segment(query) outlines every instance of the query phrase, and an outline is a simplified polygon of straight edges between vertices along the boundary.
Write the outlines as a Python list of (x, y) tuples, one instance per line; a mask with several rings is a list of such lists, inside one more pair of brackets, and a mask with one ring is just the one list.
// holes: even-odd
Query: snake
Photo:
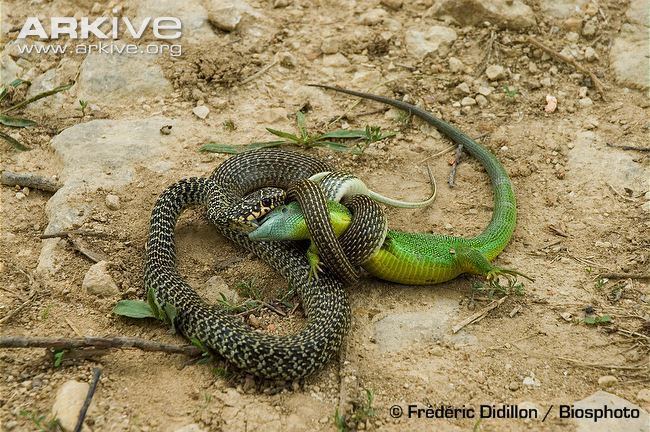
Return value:
[[(508, 245), (515, 229), (517, 216), (516, 200), (511, 181), (504, 167), (491, 152), (455, 127), (420, 108), (406, 102), (372, 94), (323, 85), (314, 86), (386, 104), (406, 111), (438, 129), (443, 135), (464, 148), (467, 152), (481, 163), (487, 172), (494, 196), (494, 205), (492, 217), (488, 225), (479, 235), (469, 238), (432, 233), (417, 233), (389, 230), (381, 247), (363, 263), (363, 268), (372, 275), (381, 279), (402, 284), (417, 285), (433, 284), (448, 281), (464, 273), (483, 275), (491, 282), (502, 275), (508, 278), (521, 276), (532, 279), (515, 270), (495, 266), (490, 262)], [(285, 206), (280, 206), (268, 214), (258, 228), (249, 234), (250, 239), (267, 241), (313, 239), (319, 235), (318, 231), (310, 232), (310, 220), (318, 210), (309, 208), (305, 209), (290, 203)], [(354, 223), (345, 207), (331, 201), (326, 207), (335, 232), (344, 232), (347, 227)], [(383, 228), (365, 222), (366, 233)], [(357, 223), (365, 223), (362, 213), (357, 219)], [(364, 241), (362, 237), (357, 239), (357, 244)]]
[[(176, 329), (190, 340), (197, 340), (207, 349), (216, 353), (241, 370), (263, 378), (279, 380), (294, 380), (308, 375), (317, 370), (337, 352), (350, 323), (350, 308), (342, 281), (328, 271), (317, 278), (309, 278), (310, 267), (303, 250), (290, 242), (254, 242), (249, 239), (246, 232), (233, 225), (233, 219), (242, 212), (246, 203), (256, 203), (256, 208), (250, 211), (260, 213), (272, 207), (278, 195), (272, 193), (276, 188), (287, 189), (295, 182), (321, 172), (335, 170), (331, 165), (315, 157), (280, 149), (260, 149), (237, 154), (219, 165), (209, 177), (194, 177), (181, 180), (167, 187), (156, 200), (151, 214), (144, 265), (144, 283), (147, 293), (151, 290), (157, 303), (162, 307), (169, 305), (175, 310), (174, 324)], [(306, 324), (298, 333), (289, 335), (274, 335), (256, 331), (218, 305), (207, 303), (183, 278), (177, 268), (174, 230), (178, 219), (185, 209), (197, 205), (207, 208), (207, 217), (226, 238), (262, 259), (288, 280), (300, 299), (306, 318)], [(262, 188), (270, 188), (271, 198), (261, 199), (270, 195), (255, 193)]]

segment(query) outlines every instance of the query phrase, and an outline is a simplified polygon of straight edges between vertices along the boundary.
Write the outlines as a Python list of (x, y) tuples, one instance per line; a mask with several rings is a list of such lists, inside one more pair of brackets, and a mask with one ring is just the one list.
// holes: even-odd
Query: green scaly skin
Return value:
[[(370, 274), (382, 279), (403, 284), (416, 285), (441, 283), (452, 279), (463, 273), (468, 273), (486, 276), (489, 281), (501, 275), (509, 276), (516, 275), (526, 276), (515, 271), (494, 266), (490, 263), (509, 243), (516, 225), (516, 201), (511, 182), (503, 166), (492, 153), (456, 128), (412, 104), (375, 95), (327, 86), (315, 85), (315, 86), (387, 104), (409, 112), (435, 127), (444, 135), (457, 144), (462, 144), (464, 149), (484, 166), (489, 177), (494, 195), (494, 208), (492, 218), (486, 229), (480, 234), (472, 238), (468, 238), (426, 233), (412, 233), (390, 230), (383, 245), (378, 252), (362, 265)], [(345, 209), (331, 207), (330, 214), (333, 220), (335, 231), (342, 232), (346, 226), (339, 225), (344, 219)], [(284, 226), (286, 234), (285, 239), (309, 238), (309, 233), (300, 232), (299, 223)]]

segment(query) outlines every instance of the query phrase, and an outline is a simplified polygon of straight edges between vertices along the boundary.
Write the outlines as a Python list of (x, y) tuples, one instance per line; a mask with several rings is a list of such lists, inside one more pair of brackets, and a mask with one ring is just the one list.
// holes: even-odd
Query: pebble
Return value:
[(641, 210), (647, 213), (650, 213), (650, 201), (648, 201), (642, 205), (641, 206)]
[(379, 8), (375, 8), (363, 13), (360, 17), (360, 22), (365, 25), (373, 26), (382, 22), (386, 18), (387, 14), (386, 10)]
[(592, 99), (588, 97), (583, 97), (585, 98), (581, 98), (578, 100), (578, 104), (582, 107), (589, 107), (593, 105), (593, 103)]
[(550, 87), (552, 83), (552, 82), (550, 77), (545, 77), (540, 80), (540, 84), (544, 87)]
[(119, 196), (112, 194), (108, 194), (105, 198), (105, 203), (107, 208), (111, 210), (117, 210), (119, 209), (121, 204)]
[(283, 8), (288, 6), (292, 4), (293, 2), (293, 0), (274, 0), (273, 4), (273, 8)]
[(530, 386), (539, 387), (540, 385), (539, 381), (536, 378), (532, 377), (525, 377), (523, 380), (523, 384), (527, 386)]
[(197, 423), (192, 423), (187, 425), (186, 425), (174, 430), (174, 432), (203, 432), (203, 431)]
[(332, 38), (326, 38), (321, 44), (321, 52), (324, 54), (335, 54), (339, 51), (340, 47), (339, 43), (336, 39)]
[(459, 93), (466, 94), (470, 94), (471, 91), (468, 84), (464, 82), (460, 84), (455, 88), (458, 92)]
[(281, 66), (288, 68), (294, 68), (298, 65), (298, 61), (296, 57), (292, 54), (288, 52), (283, 52), (279, 54), (279, 57)]
[(350, 62), (342, 53), (336, 53), (331, 55), (327, 55), (323, 57), (323, 65), (330, 67), (345, 67), (350, 66)]
[(16, 199), (21, 200), (25, 199), (26, 197), (26, 195), (22, 192), (17, 192), (15, 195)]
[(474, 98), (470, 97), (464, 97), (461, 101), (461, 106), (472, 106), (477, 104), (476, 100)]
[(463, 62), (459, 59), (455, 57), (451, 57), (448, 59), (448, 63), (450, 72), (454, 73), (458, 73), (463, 71), (464, 70), (464, 66)]
[(480, 86), (478, 90), (478, 93), (484, 96), (488, 96), (492, 93), (492, 89), (490, 87), (486, 86)]
[(579, 90), (579, 96), (580, 98), (584, 98), (586, 97), (588, 92), (588, 88), (586, 87), (580, 87)]
[(502, 66), (498, 65), (491, 65), (487, 67), (485, 72), (487, 77), (492, 81), (497, 80), (504, 78), (505, 78), (505, 70)]
[(89, 388), (89, 384), (80, 382), (74, 380), (70, 380), (62, 384), (57, 393), (52, 409), (53, 416), (57, 418), (62, 428), (66, 431), (70, 431), (75, 428), (79, 413), (87, 394)]
[(577, 33), (573, 32), (568, 32), (565, 37), (568, 41), (572, 42), (576, 42), (579, 40), (579, 36)]
[(210, 111), (208, 107), (204, 105), (199, 105), (194, 108), (193, 108), (192, 112), (198, 117), (201, 119), (206, 119)]
[(602, 388), (608, 388), (614, 385), (619, 381), (617, 377), (610, 375), (606, 375), (598, 378), (598, 385)]
[(586, 37), (591, 37), (595, 35), (597, 30), (597, 25), (595, 21), (593, 20), (589, 20), (588, 22), (584, 24), (582, 31), (582, 35)]
[(518, 382), (514, 381), (513, 381), (509, 383), (508, 388), (509, 390), (514, 391), (518, 390), (520, 388), (520, 384)]
[(4, 429), (2, 430), (10, 431), (14, 429), (18, 426), (18, 422), (14, 420), (10, 420), (3, 424)]
[(475, 97), (477, 103), (481, 108), (489, 104), (488, 99), (484, 96), (480, 94)]
[(401, 8), (403, 4), (403, 0), (380, 0), (380, 4), (394, 10), (397, 10)]
[(107, 261), (101, 261), (91, 266), (87, 272), (82, 283), (82, 289), (83, 289), (90, 294), (100, 297), (110, 297), (120, 293), (119, 289), (108, 272), (107, 268), (108, 264)]
[(241, 11), (234, 5), (218, 8), (209, 11), (208, 18), (213, 25), (219, 29), (230, 33), (236, 29), (242, 18)]
[(587, 47), (585, 51), (585, 58), (587, 61), (592, 62), (596, 60), (597, 59), (597, 55), (595, 50), (591, 47)]
[(248, 318), (250, 325), (256, 328), (261, 328), (262, 326), (262, 324), (260, 320), (255, 315), (251, 314)]

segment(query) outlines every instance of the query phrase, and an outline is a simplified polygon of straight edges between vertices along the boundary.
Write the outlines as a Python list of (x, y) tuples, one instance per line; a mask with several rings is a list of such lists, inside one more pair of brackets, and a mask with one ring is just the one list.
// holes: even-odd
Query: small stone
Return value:
[(112, 194), (107, 194), (105, 198), (105, 204), (108, 209), (113, 210), (117, 210), (119, 209), (121, 205), (119, 196)]
[(448, 63), (450, 72), (454, 73), (458, 73), (463, 71), (465, 66), (461, 60), (455, 57), (451, 57), (448, 59)]
[(525, 377), (523, 380), (523, 384), (527, 386), (534, 387), (539, 387), (540, 385), (539, 381), (535, 378), (531, 376), (532, 377)]
[(552, 84), (551, 78), (549, 77), (544, 77), (546, 78), (542, 78), (540, 81), (541, 86), (546, 87), (550, 87)]
[(218, 9), (210, 10), (208, 16), (209, 21), (216, 27), (221, 30), (228, 32), (232, 32), (236, 29), (242, 18), (242, 14), (238, 7), (232, 6), (226, 6)]
[(344, 55), (340, 53), (335, 53), (337, 54), (327, 55), (323, 57), (323, 65), (330, 67), (346, 67), (350, 66), (350, 62)]
[(339, 43), (336, 39), (332, 38), (326, 38), (321, 44), (321, 50), (323, 54), (335, 54), (339, 51), (340, 47)]
[(492, 93), (492, 89), (490, 87), (484, 86), (480, 86), (478, 90), (478, 93), (484, 96), (488, 96)]
[(597, 25), (595, 21), (592, 19), (585, 23), (582, 30), (582, 35), (589, 38), (593, 37), (596, 33), (597, 29)]
[(588, 88), (586, 87), (580, 87), (579, 90), (579, 96), (580, 98), (584, 98), (586, 97), (588, 92)]
[(563, 312), (559, 314), (565, 321), (569, 322), (573, 321), (572, 320), (573, 315), (569, 312)]
[(194, 108), (193, 108), (192, 112), (198, 117), (201, 119), (206, 119), (210, 111), (208, 107), (204, 105), (199, 105)]
[(489, 101), (488, 100), (485, 96), (479, 94), (479, 95), (476, 96), (475, 99), (477, 103), (480, 107), (484, 107), (484, 106), (488, 105)]
[(619, 381), (617, 377), (610, 375), (606, 375), (598, 378), (598, 385), (602, 388), (608, 388), (618, 383)]
[(609, 248), (613, 245), (611, 243), (606, 241), (601, 241), (599, 240), (595, 242), (595, 247), (604, 248)]
[(587, 47), (585, 51), (585, 58), (587, 61), (592, 62), (596, 60), (597, 59), (597, 55), (595, 50), (591, 47)]
[(457, 34), (452, 28), (434, 25), (422, 28), (422, 30), (414, 29), (407, 30), (404, 35), (404, 40), (406, 47), (410, 54), (420, 59), (431, 53), (438, 51), (441, 46), (449, 46), (453, 41), (457, 39)]
[(572, 42), (576, 42), (579, 40), (579, 36), (577, 33), (573, 32), (568, 32), (565, 37), (568, 41)]
[(262, 324), (260, 320), (255, 315), (251, 314), (248, 318), (250, 325), (256, 328), (262, 328)]
[(365, 25), (373, 26), (382, 22), (386, 18), (387, 14), (386, 10), (379, 8), (375, 8), (363, 13), (360, 17), (360, 22)]
[(293, 2), (293, 0), (274, 0), (273, 4), (273, 8), (277, 8), (276, 9), (280, 8), (284, 8), (292, 4)]
[(83, 289), (90, 294), (100, 297), (110, 297), (119, 294), (120, 292), (117, 286), (108, 272), (107, 268), (108, 264), (106, 261), (101, 261), (91, 266), (87, 272), (82, 283), (82, 289)]
[(460, 84), (454, 88), (458, 91), (455, 93), (470, 94), (471, 91), (468, 84), (464, 82)]
[(580, 31), (582, 27), (582, 20), (579, 18), (575, 17), (571, 17), (566, 19), (563, 23), (564, 28), (569, 31), (577, 32), (581, 32)]
[(650, 201), (648, 201), (641, 205), (641, 210), (647, 213), (650, 213)]
[(174, 432), (203, 432), (204, 430), (200, 428), (200, 427), (197, 423), (194, 423), (186, 425), (174, 430)]
[(243, 391), (247, 393), (253, 391), (255, 388), (255, 380), (253, 376), (251, 375), (246, 375), (245, 380), (243, 387)]
[(547, 95), (546, 97), (546, 101), (545, 112), (550, 113), (554, 113), (557, 108), (557, 104), (558, 102), (556, 97), (552, 95)]
[(25, 199), (26, 197), (26, 195), (21, 191), (22, 192), (17, 192), (15, 195), (16, 199), (21, 200)]
[(403, 3), (403, 0), (380, 0), (380, 4), (381, 4), (393, 10), (398, 10), (402, 7)]
[(170, 135), (173, 127), (172, 125), (165, 125), (160, 128), (160, 133), (163, 135)]
[(71, 431), (75, 428), (79, 413), (87, 394), (89, 388), (89, 384), (80, 382), (73, 380), (65, 382), (59, 389), (56, 396), (52, 409), (52, 414), (58, 421), (62, 428), (66, 431)]
[(491, 65), (486, 68), (486, 69), (485, 73), (489, 80), (493, 81), (501, 79), (505, 77), (505, 70), (502, 66), (498, 65)]
[(509, 383), (508, 388), (508, 389), (512, 391), (516, 391), (520, 388), (520, 384), (518, 382), (514, 381), (513, 381)]
[(578, 104), (582, 107), (589, 107), (593, 105), (593, 103), (592, 99), (588, 97), (585, 97), (578, 100)]
[(461, 106), (472, 106), (477, 104), (476, 100), (474, 98), (470, 97), (464, 97), (461, 101)]
[(297, 58), (292, 54), (288, 52), (284, 52), (279, 54), (280, 63), (283, 67), (290, 68), (295, 68), (298, 64)]

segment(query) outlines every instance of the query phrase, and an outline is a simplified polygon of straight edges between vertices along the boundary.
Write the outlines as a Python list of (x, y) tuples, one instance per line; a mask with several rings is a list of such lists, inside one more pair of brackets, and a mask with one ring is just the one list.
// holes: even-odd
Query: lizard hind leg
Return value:
[(513, 269), (509, 269), (496, 266), (490, 263), (478, 249), (468, 246), (458, 246), (455, 252), (456, 258), (466, 272), (483, 276), (491, 283), (493, 282), (498, 283), (499, 276), (504, 276), (508, 281), (510, 285), (514, 285), (518, 275), (534, 283), (534, 279), (520, 272)]

